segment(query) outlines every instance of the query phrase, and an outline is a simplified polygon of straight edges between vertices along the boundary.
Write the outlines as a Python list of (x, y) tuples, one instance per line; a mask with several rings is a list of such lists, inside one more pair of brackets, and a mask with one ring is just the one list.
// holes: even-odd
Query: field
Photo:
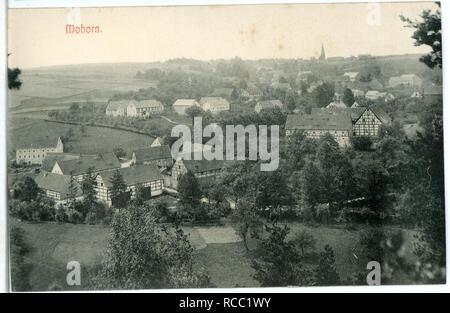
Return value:
[(62, 103), (67, 103), (72, 100), (83, 101), (93, 100), (97, 97), (104, 97), (108, 98), (117, 93), (133, 91), (157, 86), (157, 82), (142, 81), (134, 78), (136, 71), (130, 69), (126, 70), (122, 69), (118, 71), (105, 65), (100, 67), (103, 71), (95, 72), (91, 67), (86, 66), (87, 70), (78, 68), (74, 71), (69, 70), (70, 66), (66, 69), (62, 69), (54, 68), (50, 70), (43, 69), (31, 71), (24, 70), (20, 78), (23, 84), (20, 90), (13, 90), (9, 92), (9, 108), (13, 111), (17, 110), (21, 111), (25, 109), (37, 109), (41, 108), (47, 110), (50, 108), (59, 109)]
[(74, 138), (67, 143), (71, 147), (69, 152), (75, 153), (92, 154), (111, 152), (118, 147), (123, 148), (131, 156), (131, 150), (150, 146), (154, 138), (150, 136), (131, 132), (100, 127), (86, 127), (87, 132), (84, 137), (80, 131), (80, 126), (49, 122), (37, 119), (17, 118), (9, 118), (9, 126), (8, 151), (10, 155), (18, 146), (31, 143), (40, 138), (47, 136), (64, 136), (70, 128), (74, 133)]
[[(25, 232), (26, 241), (31, 245), (32, 251), (26, 258), (33, 267), (31, 274), (31, 282), (33, 290), (46, 290), (52, 282), (57, 281), (61, 286), (65, 286), (66, 264), (70, 261), (78, 261), (83, 267), (95, 265), (99, 260), (101, 253), (108, 243), (109, 228), (98, 226), (63, 224), (34, 224), (14, 221), (13, 224), (20, 226)], [(260, 285), (252, 277), (254, 273), (250, 265), (250, 259), (240, 239), (229, 225), (222, 227), (183, 227), (184, 231), (189, 234), (190, 241), (195, 249), (195, 259), (197, 267), (205, 269), (216, 287), (222, 288), (245, 287), (254, 287)], [(336, 252), (336, 265), (341, 277), (345, 277), (355, 272), (357, 240), (360, 230), (351, 231), (343, 229), (323, 226), (317, 227), (306, 226), (302, 224), (291, 223), (292, 235), (300, 229), (304, 229), (311, 233), (317, 241), (317, 248), (321, 250), (325, 244), (331, 245)], [(408, 233), (407, 255), (412, 257), (412, 234)], [(254, 248), (254, 241), (250, 244)]]

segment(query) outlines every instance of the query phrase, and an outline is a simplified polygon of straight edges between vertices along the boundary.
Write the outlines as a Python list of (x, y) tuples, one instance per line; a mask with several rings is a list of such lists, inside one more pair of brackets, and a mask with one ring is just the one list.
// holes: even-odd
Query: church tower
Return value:
[(326, 57), (325, 50), (323, 43), (322, 42), (321, 54), (319, 60), (322, 61), (326, 61)]

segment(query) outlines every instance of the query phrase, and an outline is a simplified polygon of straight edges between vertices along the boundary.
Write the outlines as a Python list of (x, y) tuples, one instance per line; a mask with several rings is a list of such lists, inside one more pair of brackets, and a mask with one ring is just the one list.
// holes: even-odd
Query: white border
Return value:
[[(7, 279), (6, 254), (7, 249), (6, 240), (7, 236), (6, 217), (6, 121), (6, 67), (5, 63), (6, 59), (6, 4), (0, 7), (0, 18), (2, 22), (0, 26), (0, 46), (3, 52), (3, 56), (0, 61), (0, 65), (4, 75), (0, 75), (0, 115), (3, 121), (0, 133), (0, 252), (0, 292), (8, 291)], [(346, 0), (296, 1), (286, 0), (282, 1), (272, 0), (223, 1), (193, 0), (182, 1), (172, 0), (164, 1), (134, 0), (24, 0), (9, 0), (9, 7), (14, 8), (55, 7), (83, 7), (116, 6), (183, 5), (230, 4), (264, 4), (297, 3), (323, 3), (366, 2), (362, 1)], [(250, 293), (310, 293), (321, 292), (326, 293), (345, 292), (368, 293), (405, 293), (421, 293), (450, 292), (449, 283), (450, 275), (447, 270), (447, 285), (439, 286), (392, 286), (370, 287), (340, 287), (318, 288), (281, 288), (213, 289), (167, 290), (149, 290), (144, 292), (159, 293), (169, 292), (174, 293), (194, 292), (199, 293), (228, 293), (233, 294), (245, 292)], [(446, 211), (447, 235), (447, 264), (450, 260), (450, 233), (448, 229), (450, 214), (448, 209), (450, 202), (450, 124), (450, 113), (449, 104), (450, 90), (444, 87), (444, 125), (445, 157)], [(449, 73), (446, 62), (450, 56), (446, 43), (450, 41), (448, 30), (448, 19), (450, 6), (448, 1), (441, 1), (442, 8), (443, 34), (443, 57), (444, 61), (443, 74), (443, 86), (447, 86)], [(398, 0), (394, 1), (382, 0), (380, 2), (424, 2), (419, 0)], [(124, 291), (132, 294), (135, 291)]]

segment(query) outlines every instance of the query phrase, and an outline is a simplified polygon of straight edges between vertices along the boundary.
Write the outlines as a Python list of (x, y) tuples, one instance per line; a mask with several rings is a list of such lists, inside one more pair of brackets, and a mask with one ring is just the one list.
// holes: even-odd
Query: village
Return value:
[[(308, 80), (315, 74), (310, 71), (299, 71), (296, 80), (301, 90), (294, 91), (290, 83), (284, 83), (286, 74), (278, 70), (263, 69), (258, 82), (251, 82), (244, 87), (216, 88), (211, 94), (197, 99), (177, 99), (170, 107), (177, 115), (184, 116), (197, 112), (208, 112), (215, 115), (232, 110), (230, 104), (238, 98), (254, 105), (254, 112), (258, 114), (264, 111), (277, 110), (286, 114), (286, 122), (283, 126), (287, 138), (298, 132), (304, 133), (307, 138), (318, 140), (327, 134), (331, 135), (341, 148), (351, 147), (352, 138), (363, 137), (378, 139), (382, 128), (392, 125), (393, 120), (383, 109), (383, 104), (391, 103), (398, 98), (422, 101), (427, 104), (438, 100), (442, 95), (442, 90), (439, 86), (425, 85), (421, 78), (414, 74), (405, 73), (388, 79), (385, 86), (375, 78), (366, 83), (359, 72), (346, 72), (334, 80), (334, 93), (329, 104), (321, 107), (317, 104), (309, 108), (296, 106), (288, 108), (286, 92), (283, 98), (266, 100), (259, 86), (268, 86), (276, 90), (282, 89), (301, 96), (302, 92), (311, 93), (325, 84), (329, 84), (320, 79), (308, 84)], [(133, 199), (136, 187), (142, 185), (146, 190), (146, 194), (150, 197), (160, 196), (165, 190), (176, 191), (179, 178), (188, 171), (192, 171), (197, 178), (212, 177), (219, 175), (224, 167), (223, 161), (183, 160), (181, 156), (173, 156), (169, 145), (160, 137), (155, 138), (146, 148), (138, 147), (127, 157), (119, 157), (112, 152), (87, 155), (66, 152), (60, 135), (52, 138), (43, 138), (38, 142), (33, 142), (26, 146), (18, 147), (15, 153), (15, 163), (19, 165), (38, 166), (39, 172), (35, 179), (38, 186), (52, 199), (58, 204), (69, 202), (69, 185), (74, 179), (78, 187), (77, 198), (82, 199), (81, 185), (89, 170), (96, 180), (96, 198), (111, 207), (111, 187), (110, 180), (113, 172), (118, 171), (124, 179), (128, 191)], [(168, 108), (155, 98), (146, 100), (112, 100), (108, 102), (104, 112), (105, 116), (144, 120), (164, 113)], [(326, 59), (324, 47), (317, 63), (333, 62)], [(202, 145), (193, 149), (205, 149)]]
[[(28, 241), (46, 251), (73, 239), (73, 232), (82, 232), (74, 237), (92, 242), (81, 258), (91, 266), (98, 264), (93, 260), (106, 248), (104, 239), (124, 214), (135, 214), (137, 208), (144, 208), (161, 228), (182, 228), (194, 250), (193, 257), (198, 267), (205, 267), (213, 285), (223, 287), (260, 286), (260, 280), (255, 278), (254, 260), (264, 234), (279, 229), (271, 223), (284, 223), (292, 230), (292, 237), (307, 268), (313, 268), (319, 254), (315, 242), (320, 239), (319, 249), (332, 242), (326, 253), (336, 253), (337, 272), (346, 284), (358, 284), (351, 274), (365, 269), (364, 248), (380, 228), (390, 233), (400, 227), (407, 246), (412, 246), (417, 214), (424, 214), (411, 197), (411, 190), (427, 182), (426, 167), (416, 155), (428, 143), (429, 131), (425, 123), (442, 102), (442, 86), (439, 73), (421, 67), (416, 55), (377, 57), (365, 55), (347, 58), (327, 58), (324, 45), (319, 57), (308, 60), (275, 60), (245, 61), (238, 58), (207, 62), (185, 59), (127, 69), (128, 86), (140, 86), (131, 90), (101, 90), (53, 99), (25, 98), (16, 110), (12, 110), (13, 123), (8, 180), (10, 213), (16, 224), (26, 229)], [(212, 130), (219, 128), (228, 139), (212, 145), (207, 137), (191, 138), (180, 146), (178, 137), (171, 134), (178, 127), (197, 133), (197, 119)], [(31, 277), (47, 276), (45, 280), (33, 283), (34, 289), (46, 289), (53, 280), (62, 283), (56, 272), (35, 266)], [(42, 76), (59, 75), (62, 84), (67, 73), (44, 72), (24, 74), (24, 81), (39, 81)], [(68, 252), (57, 252), (53, 262), (57, 267)], [(85, 246), (69, 247), (61, 249), (79, 255)], [(270, 140), (262, 144), (249, 137), (263, 134)], [(224, 155), (215, 159), (195, 158), (196, 154), (217, 156), (218, 152)], [(86, 74), (70, 70), (71, 75), (82, 82)], [(269, 172), (261, 169), (275, 159), (274, 166)], [(107, 86), (109, 77), (104, 76), (101, 82)], [(276, 133), (277, 147), (272, 145)], [(229, 255), (237, 259), (228, 263)], [(34, 109), (23, 110), (24, 104)]]

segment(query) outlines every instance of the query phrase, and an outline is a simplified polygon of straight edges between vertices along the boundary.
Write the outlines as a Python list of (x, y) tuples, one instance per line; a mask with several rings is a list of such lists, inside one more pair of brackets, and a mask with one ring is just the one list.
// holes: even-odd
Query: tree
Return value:
[(244, 245), (247, 251), (250, 251), (248, 244), (248, 234), (250, 233), (257, 234), (262, 229), (263, 223), (258, 210), (255, 205), (255, 199), (250, 197), (239, 200), (233, 213), (231, 219), (234, 224), (237, 228), (239, 234), (243, 240)]
[(110, 181), (112, 185), (110, 192), (110, 196), (112, 203), (113, 207), (119, 209), (126, 208), (130, 200), (130, 194), (127, 190), (127, 186), (119, 170), (115, 170), (112, 176)]
[(117, 147), (119, 148), (115, 148), (114, 147), (113, 152), (117, 158), (122, 158), (127, 156), (127, 154), (124, 150), (123, 148)]
[(354, 95), (351, 89), (347, 88), (346, 88), (344, 92), (343, 98), (343, 102), (348, 106), (352, 106), (354, 104), (355, 100)]
[(284, 176), (280, 169), (272, 172), (257, 172), (257, 190), (255, 199), (255, 203), (258, 208), (262, 210), (269, 208), (279, 208), (283, 206), (288, 205), (293, 203), (293, 199), (291, 191), (287, 183), (286, 177)]
[(341, 283), (339, 276), (336, 269), (334, 251), (329, 245), (325, 245), (324, 252), (320, 253), (319, 261), (318, 265), (316, 269), (316, 281), (317, 285), (322, 286), (339, 286)]
[(96, 184), (96, 175), (93, 174), (93, 169), (89, 168), (84, 179), (82, 183), (82, 189), (84, 197), (83, 202), (85, 209), (85, 214), (89, 212), (92, 212), (96, 203), (96, 192), (95, 188)]
[(189, 170), (187, 173), (181, 176), (178, 183), (179, 201), (181, 206), (188, 214), (195, 215), (195, 211), (200, 205), (200, 201), (202, 194), (198, 181), (194, 174)]
[(416, 46), (428, 45), (433, 50), (428, 54), (420, 58), (420, 61), (427, 65), (428, 67), (433, 68), (437, 67), (442, 68), (442, 45), (441, 16), (440, 1), (435, 3), (440, 7), (434, 12), (427, 10), (423, 11), (421, 15), (421, 21), (413, 21), (407, 17), (401, 16), (402, 21), (407, 23), (407, 27), (415, 28), (416, 29), (412, 37), (415, 41)]
[(31, 290), (31, 287), (29, 279), (29, 275), (32, 268), (26, 261), (26, 256), (30, 250), (25, 241), (23, 229), (16, 226), (12, 226), (10, 230), (10, 270), (12, 290), (22, 292), (26, 291)]
[(211, 286), (208, 276), (201, 271), (195, 269), (193, 255), (194, 250), (190, 244), (188, 237), (178, 228), (168, 228), (159, 225), (152, 214), (142, 207), (131, 205), (128, 210), (123, 210), (115, 214), (111, 227), (111, 235), (106, 252), (100, 265), (96, 270), (91, 284), (94, 289), (143, 289), (166, 288), (205, 288)]
[(324, 107), (331, 103), (332, 102), (335, 94), (335, 90), (334, 85), (333, 85), (329, 83), (325, 83), (321, 85), (320, 85), (314, 90), (313, 95), (315, 103), (320, 107)]
[(146, 190), (142, 184), (140, 184), (136, 186), (135, 190), (134, 203), (139, 206), (143, 205), (146, 199)]
[(316, 154), (316, 159), (318, 162), (318, 167), (320, 171), (321, 183), (324, 202), (331, 204), (337, 200), (337, 192), (335, 188), (335, 181), (340, 167), (344, 158), (342, 156), (339, 146), (333, 137), (329, 134), (328, 134), (321, 138)]
[(68, 188), (68, 197), (70, 209), (71, 209), (73, 213), (74, 208), (75, 210), (76, 201), (79, 190), (77, 185), (77, 181), (75, 179), (72, 172), (70, 174), (70, 178)]
[(268, 237), (260, 240), (258, 247), (255, 253), (256, 257), (252, 261), (251, 267), (256, 271), (254, 278), (259, 281), (262, 287), (274, 287), (301, 286), (310, 284), (310, 274), (303, 268), (299, 254), (298, 254), (294, 243), (287, 240), (287, 236), (290, 229), (286, 226), (279, 226), (274, 224), (265, 226), (265, 228), (268, 233)]
[(11, 90), (15, 89), (18, 90), (21, 88), (22, 84), (22, 83), (19, 78), (21, 71), (19, 68), (16, 68), (12, 69), (8, 68), (8, 88)]
[(40, 190), (33, 178), (27, 176), (23, 178), (22, 178), (15, 182), (13, 189), (14, 189), (14, 197), (19, 200), (29, 202), (36, 199), (36, 198), (40, 192)]
[(373, 143), (373, 140), (370, 138), (372, 137), (364, 136), (360, 136), (356, 137), (352, 137), (351, 140), (352, 144), (354, 149), (360, 151), (371, 151)]
[(191, 118), (192, 122), (192, 125), (194, 122), (194, 118), (197, 117), (201, 117), (204, 113), (203, 109), (197, 106), (193, 106), (186, 109), (185, 114)]
[(321, 202), (322, 198), (321, 175), (320, 171), (316, 165), (316, 164), (311, 161), (308, 161), (300, 174), (302, 190), (302, 196), (303, 200), (308, 207), (314, 211), (317, 205)]
[(303, 230), (296, 234), (293, 241), (299, 251), (302, 258), (306, 257), (309, 253), (315, 250), (316, 242), (315, 238), (309, 233), (307, 231)]

